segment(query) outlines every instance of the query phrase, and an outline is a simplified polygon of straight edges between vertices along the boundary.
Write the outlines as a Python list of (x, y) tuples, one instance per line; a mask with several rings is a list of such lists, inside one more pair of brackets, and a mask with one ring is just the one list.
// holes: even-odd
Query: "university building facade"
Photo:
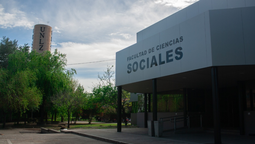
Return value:
[[(194, 118), (192, 123), (191, 115), (201, 115), (203, 120), (202, 126), (205, 128), (213, 128), (215, 136), (215, 143), (221, 142), (221, 129), (233, 129), (238, 130), (241, 135), (246, 135), (255, 134), (255, 26), (255, 1), (251, 0), (201, 0), (182, 10), (181, 10), (137, 33), (137, 43), (117, 52), (116, 55), (116, 85), (119, 91), (119, 102), (121, 102), (121, 90), (124, 89), (132, 93), (144, 93), (146, 104), (144, 108), (145, 111), (142, 116), (136, 115), (135, 121), (142, 127), (147, 127), (146, 121), (159, 121), (161, 118), (173, 116), (184, 116), (184, 121), (179, 126), (187, 126), (185, 118), (190, 117), (190, 127), (201, 126), (200, 119)], [(157, 99), (159, 95), (182, 95), (182, 111), (173, 113), (158, 113), (158, 104)], [(117, 131), (121, 132), (121, 127), (119, 123)], [(119, 108), (119, 118), (121, 114)]]

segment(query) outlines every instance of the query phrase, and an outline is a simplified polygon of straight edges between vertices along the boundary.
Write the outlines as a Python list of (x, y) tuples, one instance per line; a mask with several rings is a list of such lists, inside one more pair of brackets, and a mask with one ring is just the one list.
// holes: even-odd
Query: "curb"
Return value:
[(53, 129), (49, 129), (42, 127), (41, 128), (41, 133), (59, 133), (61, 132)]
[(106, 138), (105, 137), (101, 137), (89, 134), (76, 132), (72, 131), (65, 130), (61, 130), (61, 132), (65, 133), (69, 133), (76, 134), (82, 136), (88, 137), (94, 139), (107, 142), (115, 144), (129, 144), (121, 141), (119, 141), (115, 140)]

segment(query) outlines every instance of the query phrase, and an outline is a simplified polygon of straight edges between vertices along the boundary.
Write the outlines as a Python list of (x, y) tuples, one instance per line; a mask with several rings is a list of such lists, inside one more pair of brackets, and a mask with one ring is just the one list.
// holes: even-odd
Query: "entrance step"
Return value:
[[(240, 131), (235, 129), (221, 129), (221, 134), (229, 134), (236, 135), (240, 135)], [(204, 131), (210, 133), (214, 133), (214, 129), (210, 128), (206, 128), (205, 130), (204, 128)]]
[(197, 133), (204, 132), (204, 129), (202, 128), (179, 128), (175, 130), (176, 131), (172, 130), (165, 131), (162, 133), (166, 133), (179, 134), (184, 134), (193, 133)]

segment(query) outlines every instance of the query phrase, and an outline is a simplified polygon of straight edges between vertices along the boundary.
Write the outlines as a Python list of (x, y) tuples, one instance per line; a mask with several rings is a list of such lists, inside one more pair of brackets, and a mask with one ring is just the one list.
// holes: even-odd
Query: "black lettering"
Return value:
[(128, 70), (127, 71), (128, 74), (132, 72), (131, 64), (128, 64), (127, 67)]
[(180, 37), (180, 42), (184, 41), (183, 40), (183, 36)]
[(165, 64), (165, 61), (162, 61), (161, 56), (161, 54), (159, 54), (159, 65)]
[(170, 51), (166, 51), (166, 62), (168, 63), (173, 61), (173, 59), (171, 57), (173, 56), (172, 52), (174, 51), (172, 50), (168, 50)]
[(43, 45), (38, 45), (40, 46), (39, 49), (39, 50), (43, 51)]
[[(40, 27), (40, 31), (43, 32), (45, 31), (45, 27)], [(42, 28), (43, 28), (43, 29), (42, 30)]]
[(181, 50), (182, 50), (182, 47), (179, 47), (175, 49), (175, 54), (179, 56), (175, 56), (176, 61), (177, 60), (180, 60), (183, 56), (183, 54)]
[(134, 62), (133, 65), (133, 70), (135, 73), (138, 69), (138, 62)]
[(149, 58), (147, 58), (147, 68), (149, 68)]
[(171, 47), (172, 43), (172, 40), (170, 40), (169, 44)]
[(158, 66), (157, 61), (155, 56), (153, 56), (151, 62), (151, 66), (150, 67), (154, 66), (153, 65), (157, 66), (157, 64)]
[(179, 39), (177, 37), (176, 39), (176, 43), (179, 43)]
[(158, 51), (160, 48), (158, 44), (156, 48)]
[(161, 44), (162, 49), (165, 48), (164, 42), (163, 44)]
[(145, 65), (142, 66), (142, 63), (146, 62), (145, 61), (143, 58), (140, 62), (140, 69), (143, 70), (145, 69)]
[(40, 33), (40, 38), (43, 37), (44, 39), (44, 34), (46, 33)]
[(45, 44), (41, 42), (41, 40), (40, 38), (39, 44)]
[(165, 47), (168, 47), (169, 43), (167, 42), (165, 42)]

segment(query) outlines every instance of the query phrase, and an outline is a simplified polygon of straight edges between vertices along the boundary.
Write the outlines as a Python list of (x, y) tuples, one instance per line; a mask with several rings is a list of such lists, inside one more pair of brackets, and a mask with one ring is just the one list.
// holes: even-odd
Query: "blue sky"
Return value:
[[(199, 0), (114, 0), (30, 0), (0, 0), (0, 40), (4, 36), (8, 37), (12, 40), (17, 39), (19, 45), (23, 45), (27, 43), (31, 46), (32, 42), (33, 26), (36, 24), (45, 24), (49, 25), (53, 28), (52, 43), (52, 53), (55, 49), (67, 55), (67, 64), (79, 63), (115, 59), (115, 53), (118, 51), (136, 43), (136, 33), (149, 26)], [(115, 65), (115, 60), (105, 62), (75, 65), (67, 65), (66, 69), (75, 68), (78, 74), (75, 77), (84, 87), (86, 91), (90, 92), (94, 85), (98, 84), (98, 75), (101, 75), (106, 69), (108, 65)]]

